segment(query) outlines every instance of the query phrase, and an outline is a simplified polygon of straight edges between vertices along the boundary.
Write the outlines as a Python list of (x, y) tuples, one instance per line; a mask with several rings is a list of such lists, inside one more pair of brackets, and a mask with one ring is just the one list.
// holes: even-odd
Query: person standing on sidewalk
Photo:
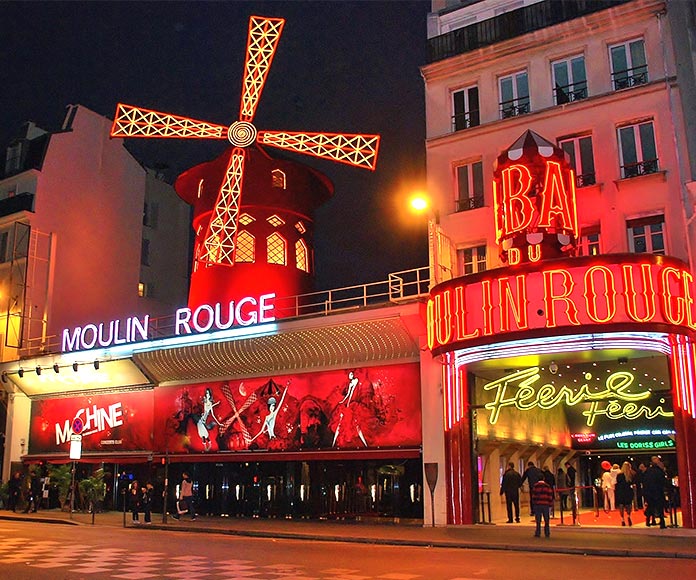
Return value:
[(626, 512), (628, 520), (629, 527), (632, 526), (631, 514), (634, 496), (632, 480), (633, 475), (631, 466), (629, 462), (625, 461), (622, 465), (620, 473), (617, 476), (615, 491), (615, 500), (621, 516), (621, 525), (625, 526), (624, 512)]
[(666, 475), (659, 457), (653, 455), (651, 462), (644, 475), (643, 484), (644, 497), (647, 503), (646, 514), (646, 526), (656, 525), (656, 519), (660, 519), (660, 529), (666, 528), (664, 514)]
[[(179, 501), (186, 505), (192, 521), (196, 520), (196, 515), (194, 507), (193, 494), (193, 483), (187, 472), (183, 472), (182, 477), (182, 481), (180, 485), (179, 497)], [(171, 515), (176, 519), (180, 518), (179, 513)]]
[(145, 524), (151, 524), (151, 513), (152, 507), (154, 487), (149, 481), (145, 486), (142, 491), (142, 507), (144, 514), (144, 520)]
[(534, 502), (532, 494), (532, 488), (539, 480), (543, 480), (544, 476), (543, 472), (540, 468), (536, 467), (533, 461), (529, 461), (522, 477), (522, 483), (524, 484), (525, 480), (529, 482), (530, 499), (530, 515), (534, 516)]
[(505, 494), (508, 520), (507, 518), (507, 523), (513, 523), (513, 505), (515, 513), (515, 522), (520, 523), (520, 511), (519, 490), (522, 485), (522, 477), (514, 468), (514, 463), (510, 462), (507, 469), (504, 474), (501, 483), (500, 495)]
[(142, 491), (137, 480), (133, 480), (130, 486), (129, 493), (130, 508), (132, 515), (132, 524), (139, 524), (139, 512), (141, 507), (142, 495)]
[(531, 490), (531, 496), (534, 507), (534, 511), (536, 527), (534, 537), (540, 537), (540, 527), (542, 516), (544, 520), (544, 534), (546, 538), (550, 538), (550, 511), (553, 504), (553, 500), (554, 496), (552, 487), (542, 478), (534, 484)]
[(21, 474), (17, 470), (13, 475), (8, 484), (8, 509), (13, 512), (15, 512), (21, 495)]

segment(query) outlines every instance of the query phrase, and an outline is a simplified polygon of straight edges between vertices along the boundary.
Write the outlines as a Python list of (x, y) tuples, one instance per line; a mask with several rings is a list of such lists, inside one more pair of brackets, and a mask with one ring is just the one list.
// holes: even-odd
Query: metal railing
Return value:
[(579, 83), (575, 83), (563, 86), (557, 86), (554, 90), (555, 101), (557, 105), (573, 102), (587, 98), (588, 94), (587, 83), (588, 82), (584, 81)]
[[(420, 299), (429, 295), (430, 279), (429, 266), (390, 273), (387, 280), (341, 288), (314, 292), (297, 296), (279, 297), (274, 300), (274, 309), (276, 318), (285, 320), (313, 316), (325, 316), (392, 303), (396, 304)], [(61, 352), (60, 336), (52, 335), (44, 339), (38, 338), (27, 340), (26, 346), (20, 350), (20, 358)], [(175, 315), (149, 319), (148, 338), (152, 340), (174, 336), (175, 332)]]
[(499, 103), (500, 109), (501, 119), (509, 118), (529, 113), (530, 111), (530, 104), (527, 96), (523, 98), (510, 100)]
[(484, 207), (484, 194), (476, 195), (471, 197), (456, 199), (456, 212), (461, 212), (479, 208)]
[(577, 2), (567, 2), (556, 0), (547, 0), (504, 13), (496, 17), (472, 24), (429, 39), (427, 45), (427, 63), (435, 62), (507, 40), (541, 29), (626, 3), (631, 0), (585, 0)]
[(647, 66), (641, 64), (641, 66), (612, 73), (612, 79), (614, 90), (619, 90), (641, 85), (648, 83), (648, 73)]
[(590, 186), (596, 184), (596, 176), (594, 172), (588, 173), (576, 175), (576, 187), (578, 188)]
[(480, 125), (480, 114), (478, 110), (472, 110), (472, 111), (456, 114), (452, 116), (452, 129), (454, 132)]
[(629, 178), (656, 173), (659, 171), (658, 159), (654, 159), (633, 163), (632, 163), (621, 166), (621, 170), (622, 178)]

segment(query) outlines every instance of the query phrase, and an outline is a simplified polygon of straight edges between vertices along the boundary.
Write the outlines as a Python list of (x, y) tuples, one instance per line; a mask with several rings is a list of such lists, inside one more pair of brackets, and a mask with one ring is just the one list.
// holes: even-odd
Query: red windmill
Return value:
[(186, 138), (227, 139), (233, 146), (214, 206), (207, 214), (207, 223), (196, 260), (207, 265), (234, 266), (245, 163), (250, 157), (249, 148), (256, 144), (267, 145), (374, 170), (379, 146), (379, 135), (373, 135), (294, 132), (284, 131), (260, 131), (252, 124), (285, 21), (281, 18), (269, 18), (252, 16), (250, 20), (239, 119), (228, 126), (220, 125), (118, 103), (111, 137)]

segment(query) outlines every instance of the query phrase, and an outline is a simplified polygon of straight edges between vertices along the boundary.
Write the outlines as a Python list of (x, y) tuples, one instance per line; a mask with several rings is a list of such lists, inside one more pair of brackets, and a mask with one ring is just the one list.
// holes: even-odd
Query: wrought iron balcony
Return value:
[(435, 62), (507, 40), (538, 30), (629, 2), (630, 0), (577, 0), (573, 1), (555, 0), (547, 0), (502, 14), (494, 18), (482, 21), (429, 39), (427, 45), (427, 63)]
[(576, 180), (576, 188), (591, 186), (596, 184), (596, 176), (594, 172), (590, 173), (576, 175), (575, 182)]
[(642, 66), (612, 73), (612, 78), (614, 90), (619, 90), (645, 84), (648, 82), (648, 75), (647, 66), (643, 65)]
[(501, 119), (509, 118), (529, 113), (530, 111), (530, 104), (528, 98), (523, 99), (516, 99), (509, 101), (500, 102), (500, 107)]
[(480, 116), (478, 110), (473, 110), (469, 112), (457, 114), (452, 116), (452, 128), (454, 132), (480, 125)]
[(586, 81), (582, 81), (584, 82), (571, 84), (563, 86), (556, 86), (554, 93), (555, 93), (555, 100), (557, 105), (564, 104), (587, 98), (588, 94), (587, 85)]
[(461, 198), (456, 200), (456, 212), (460, 212), (467, 211), (478, 208), (484, 207), (484, 198), (483, 194), (465, 198)]
[(656, 173), (659, 171), (658, 159), (656, 159), (627, 164), (621, 167), (622, 178), (629, 178)]

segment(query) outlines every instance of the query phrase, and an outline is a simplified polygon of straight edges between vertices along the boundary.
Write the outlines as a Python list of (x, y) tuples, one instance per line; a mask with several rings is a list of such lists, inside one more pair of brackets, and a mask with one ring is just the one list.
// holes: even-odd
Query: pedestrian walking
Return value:
[(529, 461), (525, 470), (522, 476), (522, 483), (524, 484), (525, 480), (529, 482), (530, 499), (530, 516), (535, 516), (533, 508), (534, 504), (532, 493), (532, 488), (539, 480), (543, 480), (544, 476), (543, 472), (540, 468), (536, 467), (533, 461)]
[(531, 490), (531, 496), (533, 501), (535, 521), (536, 527), (534, 537), (540, 537), (542, 516), (544, 521), (544, 534), (546, 538), (550, 538), (550, 511), (553, 504), (553, 500), (554, 496), (552, 487), (542, 478), (534, 484)]
[[(197, 520), (194, 506), (193, 489), (193, 483), (186, 471), (182, 475), (182, 481), (180, 485), (178, 498), (179, 502), (183, 503), (191, 517), (191, 521)], [(177, 513), (171, 515), (176, 519), (180, 518), (178, 511), (178, 504), (177, 507)]]
[(522, 485), (522, 476), (514, 469), (514, 463), (510, 462), (504, 474), (501, 482), (500, 495), (505, 495), (507, 511), (507, 523), (513, 523), (513, 506), (514, 512), (515, 522), (520, 523), (520, 511), (519, 490)]

